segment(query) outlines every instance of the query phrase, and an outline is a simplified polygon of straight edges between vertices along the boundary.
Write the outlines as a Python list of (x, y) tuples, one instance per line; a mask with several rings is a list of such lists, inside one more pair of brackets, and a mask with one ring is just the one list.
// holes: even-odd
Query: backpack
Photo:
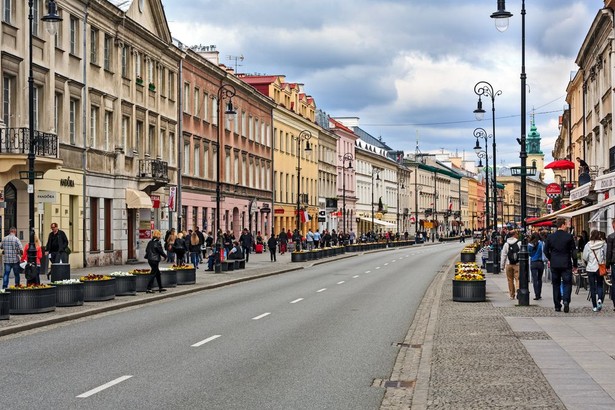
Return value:
[(518, 241), (514, 242), (516, 243), (510, 244), (509, 243), (508, 255), (507, 253), (509, 264), (514, 265), (518, 264), (519, 260), (519, 253), (520, 249), (518, 243)]

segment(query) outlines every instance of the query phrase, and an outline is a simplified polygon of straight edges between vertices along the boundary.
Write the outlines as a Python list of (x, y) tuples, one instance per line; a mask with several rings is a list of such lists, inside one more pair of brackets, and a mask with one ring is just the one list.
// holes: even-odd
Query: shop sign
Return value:
[(169, 189), (169, 194), (168, 205), (167, 203), (170, 212), (174, 212), (175, 210), (176, 197), (176, 193), (177, 187), (175, 186), (170, 186)]
[(284, 209), (278, 208), (279, 209), (274, 209), (274, 214), (278, 215), (279, 214), (284, 214)]
[(139, 239), (151, 239), (152, 235), (152, 231), (151, 230), (139, 229)]
[(601, 191), (605, 191), (615, 187), (615, 174), (607, 174), (596, 178), (595, 183), (595, 190), (599, 192)]
[(42, 203), (57, 203), (57, 192), (53, 191), (40, 190), (38, 191), (37, 192), (37, 202)]
[(68, 177), (64, 179), (60, 179), (60, 186), (63, 187), (75, 187), (75, 182), (73, 179), (72, 181), (70, 177)]
[(150, 195), (150, 198), (152, 202), (152, 208), (160, 208), (160, 195)]
[(555, 183), (551, 183), (546, 186), (545, 192), (546, 190), (546, 194), (549, 198), (553, 198), (557, 197), (561, 195), (561, 187), (559, 184)]
[(266, 214), (270, 213), (271, 211), (270, 207), (269, 209), (269, 204), (263, 204), (260, 210), (261, 213)]
[(583, 185), (580, 187), (570, 191), (570, 201), (580, 200), (581, 199), (589, 195), (590, 191), (591, 183), (587, 184)]

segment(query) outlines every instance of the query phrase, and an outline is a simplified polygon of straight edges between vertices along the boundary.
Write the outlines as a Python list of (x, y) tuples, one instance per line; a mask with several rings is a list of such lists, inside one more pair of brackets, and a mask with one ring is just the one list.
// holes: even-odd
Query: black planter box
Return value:
[(476, 255), (473, 253), (461, 253), (461, 262), (475, 262), (476, 260)]
[(11, 289), (10, 294), (10, 314), (23, 314), (42, 313), (55, 311), (56, 307), (56, 291), (54, 286), (48, 288), (32, 289), (25, 290), (17, 289)]
[(136, 295), (137, 289), (137, 277), (133, 275), (134, 276), (114, 276), (115, 280), (115, 296), (129, 296)]
[(457, 280), (453, 280), (453, 301), (460, 302), (484, 302), (486, 299), (486, 281), (484, 280), (467, 281)]
[(111, 300), (115, 298), (115, 277), (110, 279), (103, 280), (83, 281), (84, 289), (84, 301), (88, 302), (99, 301), (104, 301)]
[(295, 252), (291, 253), (291, 261), (294, 262), (303, 262), (307, 260), (307, 256), (305, 252)]
[(70, 264), (66, 263), (51, 263), (50, 278), (51, 282), (66, 280), (70, 279)]
[(70, 284), (56, 285), (56, 307), (82, 306), (84, 302), (84, 288), (83, 283), (76, 283)]
[(147, 285), (152, 275), (153, 274), (136, 274), (135, 276), (136, 290), (138, 292), (145, 292), (147, 289)]
[(8, 292), (3, 292), (5, 293), (0, 293), (0, 320), (8, 320), (10, 316), (10, 293)]
[(186, 269), (176, 270), (176, 281), (177, 285), (186, 285), (195, 284), (196, 282), (196, 268), (191, 268), (193, 269)]
[[(161, 270), (161, 281), (163, 288), (176, 287), (178, 283), (177, 276), (177, 271), (173, 270)], [(157, 285), (156, 281), (153, 282)]]

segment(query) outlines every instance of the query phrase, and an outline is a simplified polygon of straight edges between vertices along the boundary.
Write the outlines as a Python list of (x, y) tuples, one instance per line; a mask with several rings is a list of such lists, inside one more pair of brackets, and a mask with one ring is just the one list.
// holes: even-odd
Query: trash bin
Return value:
[(488, 258), (486, 262), (486, 269), (488, 273), (494, 273), (494, 269), (493, 256), (494, 252), (490, 249), (488, 252)]
[(41, 265), (40, 276), (44, 278), (45, 277), (47, 276), (49, 267), (48, 268), (49, 262), (48, 254), (43, 254), (42, 258), (41, 259)]
[(51, 263), (51, 282), (70, 279), (70, 263)]

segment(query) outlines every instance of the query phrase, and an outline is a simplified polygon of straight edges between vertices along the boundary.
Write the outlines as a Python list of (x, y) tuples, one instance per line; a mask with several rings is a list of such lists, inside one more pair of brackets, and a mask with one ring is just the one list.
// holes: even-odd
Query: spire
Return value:
[(535, 122), (535, 109), (532, 109), (531, 118), (531, 124), (530, 131), (528, 135), (526, 140), (527, 146), (527, 153), (530, 154), (539, 154), (539, 155), (543, 154), (540, 146), (541, 142), (541, 138), (540, 134), (537, 129)]

